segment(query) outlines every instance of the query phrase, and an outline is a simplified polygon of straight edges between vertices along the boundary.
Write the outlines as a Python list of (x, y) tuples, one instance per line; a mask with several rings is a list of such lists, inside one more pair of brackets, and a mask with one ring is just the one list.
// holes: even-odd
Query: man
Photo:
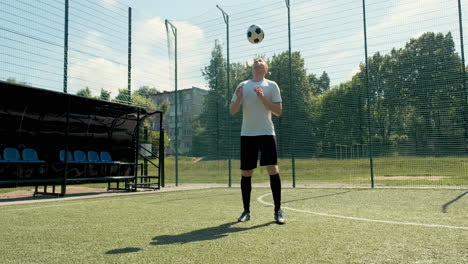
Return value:
[(268, 71), (268, 65), (262, 58), (256, 58), (253, 63), (252, 69), (253, 79), (240, 83), (233, 96), (230, 107), (230, 113), (233, 115), (239, 111), (242, 103), (243, 119), (241, 133), (241, 188), (244, 210), (237, 221), (242, 222), (250, 220), (251, 177), (255, 168), (257, 167), (258, 153), (261, 152), (260, 166), (266, 166), (268, 172), (270, 176), (270, 182), (275, 208), (274, 219), (279, 224), (284, 224), (285, 220), (281, 208), (281, 184), (278, 165), (277, 164), (277, 156), (274, 126), (271, 117), (272, 112), (275, 116), (280, 116), (282, 112), (282, 102), (278, 85), (273, 81), (266, 79), (265, 76)]

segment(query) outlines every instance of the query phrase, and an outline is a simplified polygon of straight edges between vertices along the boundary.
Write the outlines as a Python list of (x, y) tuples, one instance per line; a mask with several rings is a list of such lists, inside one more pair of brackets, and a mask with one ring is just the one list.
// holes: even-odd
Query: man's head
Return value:
[(252, 70), (254, 76), (260, 76), (264, 77), (268, 71), (268, 65), (266, 61), (265, 61), (261, 58), (256, 58), (253, 63)]

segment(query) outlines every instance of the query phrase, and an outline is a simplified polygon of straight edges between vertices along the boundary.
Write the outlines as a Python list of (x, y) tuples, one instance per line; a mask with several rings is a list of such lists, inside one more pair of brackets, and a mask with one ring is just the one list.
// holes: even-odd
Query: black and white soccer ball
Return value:
[(247, 38), (250, 43), (255, 44), (259, 44), (264, 38), (264, 31), (262, 27), (254, 24), (249, 27), (247, 31)]

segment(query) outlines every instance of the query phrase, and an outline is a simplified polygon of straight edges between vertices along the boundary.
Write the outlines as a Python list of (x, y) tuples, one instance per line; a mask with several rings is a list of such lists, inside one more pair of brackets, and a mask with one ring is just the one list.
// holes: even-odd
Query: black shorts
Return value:
[(276, 141), (275, 136), (271, 135), (263, 135), (261, 136), (241, 136), (241, 170), (251, 170), (257, 168), (258, 155), (259, 151), (261, 153), (260, 166), (273, 165), (277, 165), (277, 156)]

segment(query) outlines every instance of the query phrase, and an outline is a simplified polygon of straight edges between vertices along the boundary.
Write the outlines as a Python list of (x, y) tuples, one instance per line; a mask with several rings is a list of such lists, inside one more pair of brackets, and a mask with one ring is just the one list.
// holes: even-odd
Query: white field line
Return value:
[[(407, 225), (420, 226), (438, 228), (459, 229), (464, 230), (468, 230), (468, 227), (460, 226), (441, 225), (437, 224), (428, 224), (408, 222), (393, 221), (372, 219), (356, 217), (345, 216), (323, 213), (304, 210), (287, 207), (282, 206), (281, 208), (297, 212), (304, 213), (312, 214), (320, 216), (339, 218), (343, 219), (370, 222), (389, 224)], [(274, 204), (263, 201), (263, 198), (272, 194), (268, 193), (257, 198), (257, 201), (265, 205), (272, 206)]]

